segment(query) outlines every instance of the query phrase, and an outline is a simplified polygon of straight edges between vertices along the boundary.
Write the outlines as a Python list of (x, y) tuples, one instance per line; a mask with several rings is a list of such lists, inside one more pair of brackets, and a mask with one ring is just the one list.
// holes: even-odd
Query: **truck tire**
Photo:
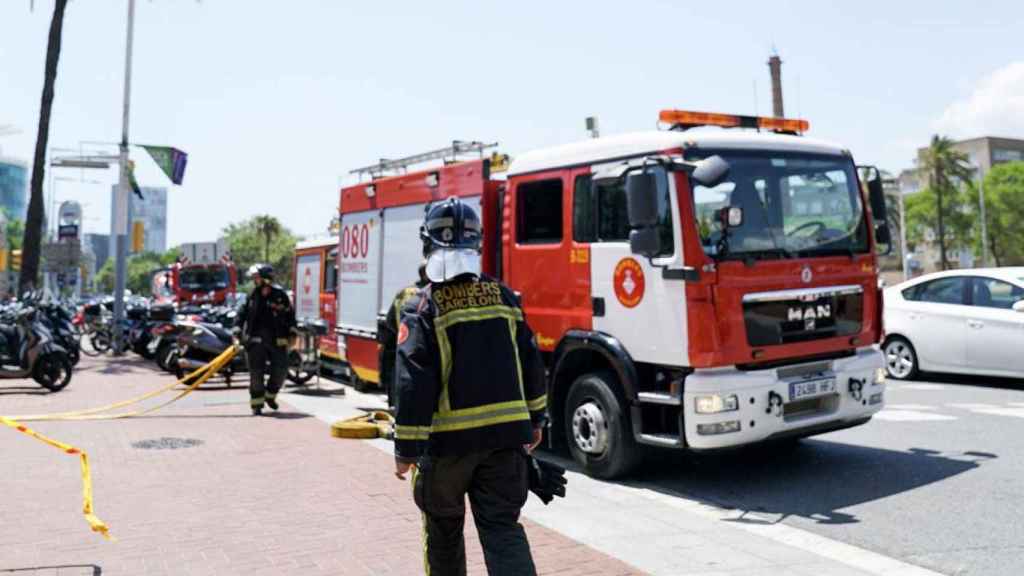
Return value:
[(564, 417), (565, 421), (567, 443), (571, 454), (589, 476), (604, 479), (610, 479), (623, 476), (635, 469), (642, 459), (642, 451), (635, 441), (628, 415), (625, 410), (625, 404), (615, 392), (617, 378), (610, 372), (603, 371), (583, 375), (572, 384), (567, 397)]

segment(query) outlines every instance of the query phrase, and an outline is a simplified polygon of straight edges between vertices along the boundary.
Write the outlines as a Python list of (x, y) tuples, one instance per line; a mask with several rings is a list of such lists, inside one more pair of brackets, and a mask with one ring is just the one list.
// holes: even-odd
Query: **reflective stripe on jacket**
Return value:
[(399, 458), (413, 459), (427, 452), (438, 456), (463, 454), (480, 450), (515, 446), (531, 442), (533, 426), (541, 424), (546, 408), (544, 368), (533, 335), (512, 291), (492, 278), (464, 275), (449, 282), (431, 285), (403, 306), (398, 336), (395, 444)]

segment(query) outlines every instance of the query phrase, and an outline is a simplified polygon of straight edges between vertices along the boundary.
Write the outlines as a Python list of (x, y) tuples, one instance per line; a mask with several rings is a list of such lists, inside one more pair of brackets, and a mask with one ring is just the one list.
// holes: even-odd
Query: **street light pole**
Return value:
[(979, 198), (981, 222), (981, 235), (982, 239), (981, 258), (982, 267), (987, 267), (987, 248), (988, 244), (986, 210), (984, 192), (984, 176), (982, 168), (979, 163), (978, 171), (979, 175)]
[(123, 337), (122, 324), (124, 317), (124, 295), (126, 280), (126, 238), (128, 227), (129, 178), (128, 173), (128, 144), (132, 56), (135, 0), (128, 0), (128, 11), (125, 68), (122, 136), (120, 144), (119, 165), (119, 181), (115, 199), (114, 216), (111, 233), (116, 239), (114, 313), (113, 334), (114, 338), (114, 354), (120, 354), (123, 350)]
[(901, 268), (904, 282), (909, 279), (908, 261), (907, 234), (906, 230), (905, 203), (904, 193), (902, 189), (898, 189), (900, 227), (900, 239), (902, 264)]

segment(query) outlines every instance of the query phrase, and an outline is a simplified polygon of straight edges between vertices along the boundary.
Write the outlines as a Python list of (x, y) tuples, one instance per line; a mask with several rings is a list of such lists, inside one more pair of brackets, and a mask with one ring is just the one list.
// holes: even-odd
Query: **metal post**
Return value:
[(984, 193), (984, 175), (981, 167), (979, 164), (979, 196), (981, 223), (981, 235), (982, 239), (981, 260), (981, 267), (987, 267), (987, 250), (988, 246), (987, 227), (986, 213)]
[(124, 294), (126, 282), (126, 244), (129, 190), (128, 165), (128, 145), (130, 98), (134, 17), (135, 0), (128, 0), (128, 12), (125, 69), (122, 137), (120, 144), (119, 167), (119, 181), (115, 204), (115, 217), (112, 223), (112, 233), (116, 239), (114, 322), (113, 328), (114, 344), (114, 354), (120, 354), (123, 350), (123, 341), (122, 324), (124, 317)]
[(908, 254), (905, 212), (905, 202), (903, 189), (898, 190), (900, 225), (900, 232), (901, 252), (903, 281), (909, 280), (908, 261)]

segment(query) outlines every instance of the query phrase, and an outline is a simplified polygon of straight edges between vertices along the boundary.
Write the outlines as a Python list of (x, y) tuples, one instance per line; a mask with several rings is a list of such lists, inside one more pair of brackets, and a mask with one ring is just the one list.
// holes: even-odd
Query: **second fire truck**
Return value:
[[(838, 145), (801, 136), (809, 128), (806, 121), (665, 110), (659, 116), (665, 130), (599, 138), (518, 155), (501, 178), (480, 143), (456, 143), (453, 147), (365, 168), (373, 180), (342, 189), (337, 330), (339, 344), (359, 380), (378, 379), (376, 326), (395, 292), (415, 280), (421, 253), (419, 230), (427, 204), (455, 195), (477, 208), (484, 226), (483, 269), (520, 293), (526, 317), (537, 338), (547, 366), (551, 431), (565, 440), (574, 458), (593, 476), (608, 478), (625, 474), (639, 462), (643, 446), (695, 450), (719, 449), (772, 439), (803, 437), (863, 424), (883, 407), (885, 387), (881, 373), (882, 295), (878, 287), (876, 246), (888, 240), (880, 178), (863, 183), (849, 151)], [(444, 159), (444, 165), (409, 173), (411, 163)], [(458, 161), (476, 151), (479, 159)]]

